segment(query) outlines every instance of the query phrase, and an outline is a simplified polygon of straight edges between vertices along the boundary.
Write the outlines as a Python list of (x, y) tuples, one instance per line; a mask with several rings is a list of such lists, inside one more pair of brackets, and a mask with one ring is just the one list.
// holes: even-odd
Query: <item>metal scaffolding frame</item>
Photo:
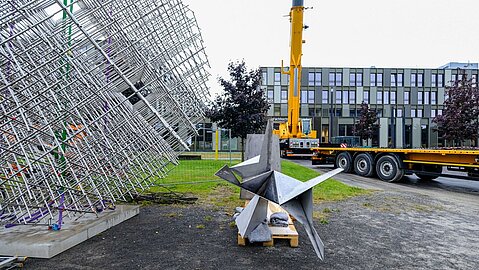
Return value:
[(125, 200), (144, 190), (159, 178), (164, 177), (177, 162), (178, 153), (187, 150), (197, 122), (203, 118), (204, 106), (207, 96), (208, 62), (200, 32), (192, 11), (179, 0), (111, 0), (107, 1), (85, 0), (9, 0), (0, 2), (0, 222), (9, 226), (20, 224), (45, 224), (56, 222), (60, 227), (63, 214), (75, 218), (85, 213), (96, 214), (104, 209), (113, 207), (116, 201)]

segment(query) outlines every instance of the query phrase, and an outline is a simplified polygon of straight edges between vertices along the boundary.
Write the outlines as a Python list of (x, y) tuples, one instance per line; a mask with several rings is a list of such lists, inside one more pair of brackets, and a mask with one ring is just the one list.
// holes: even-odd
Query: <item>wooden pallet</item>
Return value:
[[(271, 241), (262, 242), (263, 246), (274, 246), (274, 243), (275, 239), (285, 239), (289, 240), (291, 248), (292, 247), (298, 247), (299, 245), (299, 236), (295, 227), (292, 223), (287, 227), (279, 227), (269, 226), (270, 229), (272, 233), (272, 237)], [(238, 245), (243, 246), (245, 246), (247, 242), (247, 238), (242, 237), (238, 232)]]
[[(289, 226), (287, 227), (278, 227), (269, 225), (269, 229), (271, 230), (272, 234), (272, 241), (262, 242), (263, 246), (274, 246), (274, 239), (285, 239), (289, 240), (291, 247), (299, 247), (299, 238), (298, 233), (293, 222), (295, 220), (290, 215), (288, 220)], [(277, 212), (287, 212), (277, 204), (270, 202), (268, 204), (268, 219), (271, 214)], [(245, 246), (247, 242), (247, 238), (243, 238), (238, 232), (238, 245)], [(245, 207), (249, 204), (249, 200), (245, 200)]]

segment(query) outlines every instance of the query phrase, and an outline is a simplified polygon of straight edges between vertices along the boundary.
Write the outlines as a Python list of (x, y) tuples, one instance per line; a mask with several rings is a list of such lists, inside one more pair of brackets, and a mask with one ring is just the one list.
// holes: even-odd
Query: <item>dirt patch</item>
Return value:
[(326, 246), (326, 258), (323, 263), (318, 260), (301, 225), (296, 224), (300, 235), (300, 247), (290, 248), (287, 241), (275, 243), (274, 247), (251, 246), (241, 247), (236, 244), (236, 228), (231, 225), (230, 209), (205, 204), (182, 207), (149, 205), (142, 208), (139, 215), (49, 260), (29, 259), (24, 269), (256, 269), (426, 269), (478, 269), (477, 252), (479, 248), (479, 220), (477, 215), (468, 215), (463, 213), (479, 210), (457, 211), (461, 206), (414, 194), (383, 191), (338, 202), (324, 203), (315, 206), (315, 225)]

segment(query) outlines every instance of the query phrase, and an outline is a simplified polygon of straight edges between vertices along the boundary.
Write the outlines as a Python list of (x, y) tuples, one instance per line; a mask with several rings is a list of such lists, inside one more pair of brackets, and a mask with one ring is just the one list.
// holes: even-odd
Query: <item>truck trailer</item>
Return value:
[[(317, 147), (311, 149), (313, 153), (312, 160), (312, 165), (327, 164), (334, 164), (335, 167), (343, 168), (344, 172), (350, 173), (354, 173), (360, 176), (369, 177), (377, 176), (381, 180), (389, 182), (393, 182), (400, 181), (404, 175), (409, 175), (414, 174), (422, 180), (431, 180), (436, 178), (442, 176), (472, 180), (479, 180), (479, 150), (475, 149), (406, 149), (383, 148), (350, 147)], [(468, 175), (462, 175), (443, 173), (445, 167), (450, 171), (455, 171), (466, 172)]]

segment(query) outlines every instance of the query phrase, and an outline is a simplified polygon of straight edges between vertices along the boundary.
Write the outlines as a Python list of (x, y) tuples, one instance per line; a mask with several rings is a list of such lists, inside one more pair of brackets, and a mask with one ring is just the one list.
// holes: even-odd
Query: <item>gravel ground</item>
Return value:
[(479, 269), (477, 253), (479, 249), (479, 209), (433, 199), (429, 196), (395, 191), (378, 191), (369, 195), (352, 198), (347, 200), (316, 205), (314, 214), (316, 227), (326, 246), (326, 258), (323, 263), (317, 258), (301, 225), (297, 224), (300, 237), (300, 247), (290, 248), (287, 241), (276, 241), (274, 247), (263, 247), (259, 245), (238, 246), (236, 240), (237, 229), (230, 226), (231, 215), (217, 207), (202, 205), (178, 206), (144, 206), (139, 215), (49, 260), (29, 259), (24, 269), (256, 269), (443, 269)]

